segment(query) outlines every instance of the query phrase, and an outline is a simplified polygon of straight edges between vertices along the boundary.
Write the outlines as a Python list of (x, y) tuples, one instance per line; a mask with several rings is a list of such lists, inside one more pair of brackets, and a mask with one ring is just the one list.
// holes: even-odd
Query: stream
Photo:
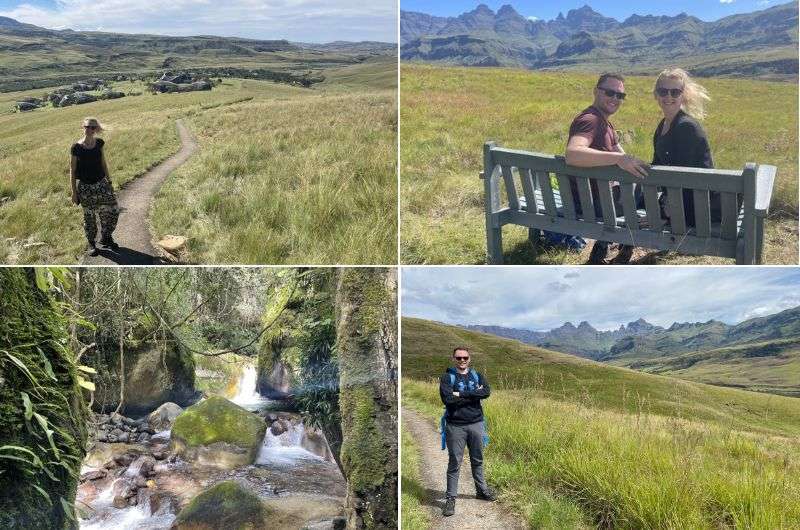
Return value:
[[(346, 484), (322, 434), (305, 426), (299, 414), (281, 411), (283, 403), (262, 397), (256, 391), (257, 369), (249, 363), (242, 367), (235, 385), (235, 394), (228, 393), (232, 402), (264, 418), (268, 427), (254, 464), (229, 470), (218, 469), (183, 460), (170, 451), (170, 429), (159, 429), (147, 424), (147, 417), (139, 419), (119, 418), (111, 427), (127, 427), (134, 443), (95, 443), (84, 461), (76, 502), (79, 511), (81, 529), (149, 530), (170, 529), (180, 510), (195, 496), (217, 483), (226, 480), (235, 480), (266, 502), (276, 515), (275, 528), (299, 528), (311, 520), (329, 521), (338, 515), (346, 495)], [(98, 414), (99, 421), (115, 421)]]

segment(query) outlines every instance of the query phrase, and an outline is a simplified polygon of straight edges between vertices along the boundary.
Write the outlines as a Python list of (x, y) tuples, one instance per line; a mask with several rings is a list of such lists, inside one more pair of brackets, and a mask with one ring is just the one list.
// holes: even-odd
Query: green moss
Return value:
[[(66, 323), (60, 311), (45, 292), (36, 287), (33, 269), (0, 269), (0, 396), (0, 446), (13, 446), (18, 449), (6, 449), (0, 452), (0, 529), (45, 528), (62, 529), (76, 527), (65, 512), (62, 500), (69, 505), (74, 501), (80, 465), (85, 454), (86, 432), (86, 406), (77, 383), (78, 378), (71, 352), (67, 348)], [(40, 415), (26, 420), (22, 392), (30, 399), (30, 412)], [(42, 423), (51, 431), (49, 440)]]
[(269, 514), (257, 496), (234, 481), (224, 481), (203, 492), (192, 500), (180, 513), (175, 522), (178, 530), (189, 529), (214, 529), (239, 530), (267, 528), (265, 520)]
[(225, 442), (245, 448), (252, 448), (260, 444), (266, 431), (266, 424), (262, 419), (224, 398), (217, 396), (213, 396), (186, 409), (176, 420), (172, 429), (172, 435), (181, 439), (190, 447), (211, 444), (217, 442)]
[(342, 419), (342, 430), (346, 435), (341, 450), (341, 460), (351, 489), (358, 492), (363, 492), (382, 485), (386, 477), (386, 463), (390, 461), (393, 455), (388, 454), (388, 449), (383, 443), (383, 435), (377, 430), (375, 396), (371, 385), (349, 387), (342, 391), (340, 398), (342, 411), (346, 411)]

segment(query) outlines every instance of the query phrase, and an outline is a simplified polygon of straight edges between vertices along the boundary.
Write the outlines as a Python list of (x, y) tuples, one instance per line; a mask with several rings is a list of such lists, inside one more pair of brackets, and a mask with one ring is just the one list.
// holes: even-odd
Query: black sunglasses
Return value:
[(669, 94), (671, 97), (675, 98), (679, 97), (682, 93), (684, 89), (675, 88), (671, 89), (663, 88), (657, 88), (656, 93), (661, 97), (665, 97)]
[(93, 130), (97, 129), (97, 126), (91, 125), (85, 125), (83, 126), (85, 129), (89, 129)]
[(596, 87), (600, 90), (608, 97), (615, 97), (619, 100), (624, 100), (626, 97), (626, 93), (622, 92), (618, 92), (614, 90), (604, 88), (600, 87)]
[(459, 361), (468, 360), (469, 360), (469, 357), (462, 357), (456, 356), (455, 359)]

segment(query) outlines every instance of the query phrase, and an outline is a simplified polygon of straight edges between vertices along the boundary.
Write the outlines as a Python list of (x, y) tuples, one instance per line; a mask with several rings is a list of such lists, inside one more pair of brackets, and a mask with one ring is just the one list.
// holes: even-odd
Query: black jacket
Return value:
[[(447, 410), (447, 422), (456, 425), (465, 425), (483, 421), (483, 413), (480, 400), (487, 398), (490, 394), (490, 387), (482, 374), (478, 373), (478, 386), (484, 387), (479, 390), (465, 390), (459, 393), (459, 398), (453, 395), (454, 389), (450, 382), (450, 375), (446, 372), (440, 379), (440, 397)], [(466, 387), (470, 378), (469, 373), (465, 374), (455, 373), (456, 386), (460, 380)]]
[(699, 122), (681, 110), (674, 119), (668, 132), (662, 136), (661, 131), (664, 125), (664, 119), (659, 123), (653, 137), (654, 152), (652, 165), (659, 165), (704, 168), (713, 168), (714, 165), (705, 131)]

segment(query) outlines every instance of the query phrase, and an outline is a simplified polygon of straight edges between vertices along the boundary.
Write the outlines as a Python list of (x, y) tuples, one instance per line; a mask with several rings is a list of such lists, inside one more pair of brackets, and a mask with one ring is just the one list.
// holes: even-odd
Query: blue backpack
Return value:
[[(456, 371), (452, 368), (448, 368), (446, 373), (448, 374), (451, 386), (454, 387), (454, 391), (460, 392), (467, 391), (473, 391), (477, 389), (480, 384), (478, 373), (472, 368), (469, 369), (469, 378), (466, 384), (460, 379), (456, 385)], [(446, 450), (446, 438), (447, 410), (446, 407), (440, 421), (441, 437), (441, 449)], [(483, 445), (487, 447), (489, 440), (486, 424), (486, 420), (484, 417), (483, 424)]]

